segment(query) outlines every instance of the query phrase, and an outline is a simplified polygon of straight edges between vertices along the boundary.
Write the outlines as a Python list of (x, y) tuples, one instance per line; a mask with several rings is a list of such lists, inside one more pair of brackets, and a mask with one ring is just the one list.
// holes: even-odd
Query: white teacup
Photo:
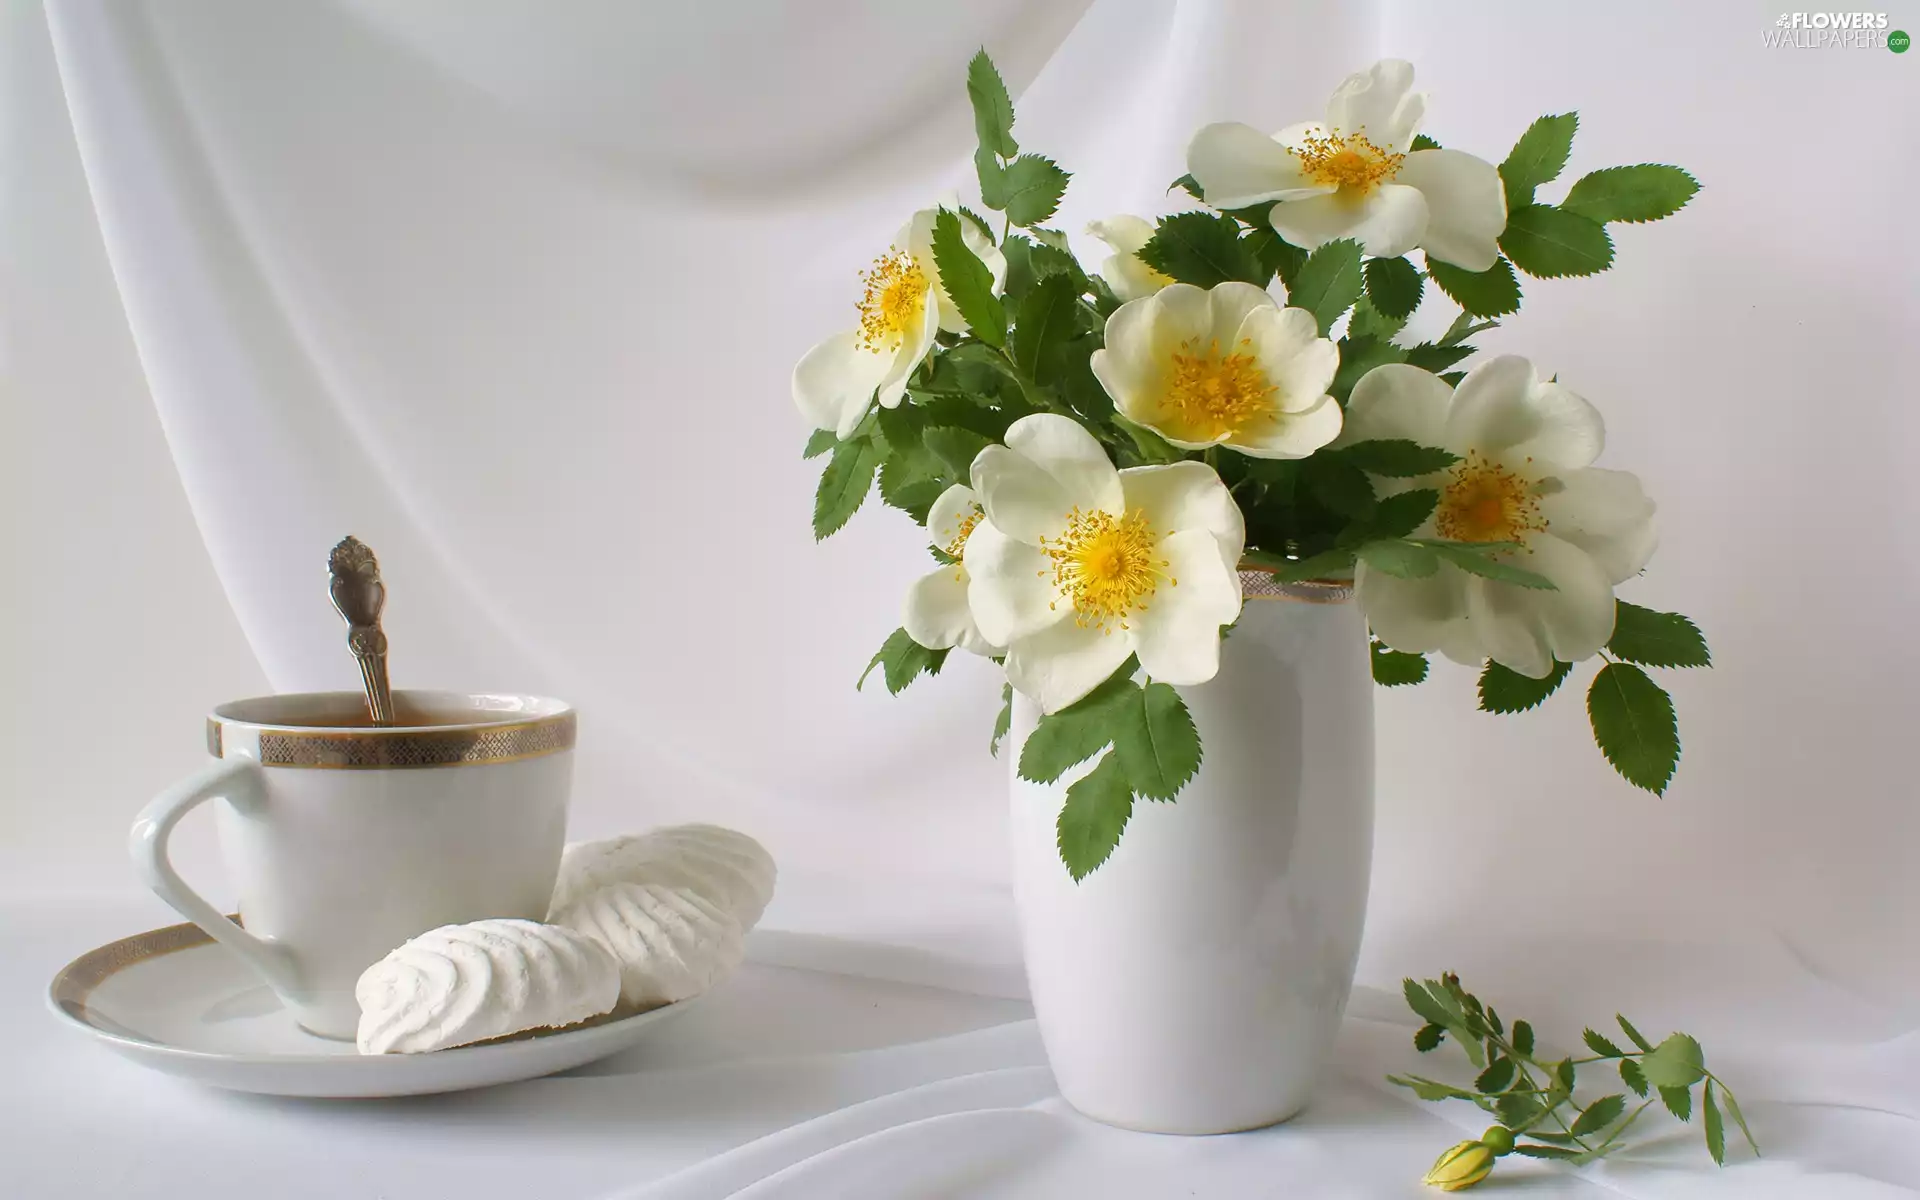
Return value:
[[(353, 1038), (359, 1017), (353, 986), (364, 969), (413, 936), (441, 925), (498, 917), (544, 919), (563, 847), (576, 729), (575, 712), (562, 702), (527, 696), (395, 691), (396, 726), (372, 728), (361, 693), (288, 694), (230, 702), (215, 709), (207, 723), (209, 751), (218, 761), (158, 796), (136, 819), (129, 841), (135, 866), (158, 895), (260, 972), (305, 1029), (326, 1037)], [(187, 810), (216, 797), (220, 846), (239, 893), (244, 930), (183, 883), (167, 859), (168, 836)]]

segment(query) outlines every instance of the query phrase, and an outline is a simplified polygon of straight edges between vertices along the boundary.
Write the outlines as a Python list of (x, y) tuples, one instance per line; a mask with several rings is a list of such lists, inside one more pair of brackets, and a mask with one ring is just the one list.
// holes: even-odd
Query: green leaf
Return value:
[(971, 223), (980, 234), (990, 241), (996, 241), (994, 231), (986, 218), (963, 205), (957, 205), (956, 210), (961, 216)]
[[(1374, 508), (1366, 524), (1369, 535), (1376, 538), (1404, 538), (1420, 526), (1432, 513), (1438, 504), (1439, 494), (1437, 490), (1423, 488), (1404, 491), (1382, 498)], [(1432, 554), (1425, 547), (1419, 547), (1424, 553)], [(1433, 573), (1422, 570), (1423, 575)]]
[(1449, 345), (1430, 343), (1420, 343), (1407, 348), (1405, 360), (1408, 364), (1436, 374), (1473, 354), (1476, 348), (1470, 345), (1458, 344)]
[(1160, 221), (1153, 236), (1137, 254), (1144, 263), (1178, 280), (1208, 289), (1231, 279), (1263, 285), (1270, 273), (1264, 272), (1250, 245), (1239, 236), (1239, 226), (1229, 217), (1199, 211), (1167, 216)]
[(1724, 1102), (1727, 1114), (1732, 1117), (1735, 1123), (1740, 1129), (1745, 1140), (1756, 1156), (1759, 1154), (1759, 1148), (1748, 1127), (1734, 1094), (1723, 1087), (1720, 1093), (1721, 1098)]
[(1374, 308), (1384, 316), (1403, 318), (1411, 314), (1418, 305), (1423, 289), (1423, 279), (1418, 269), (1404, 257), (1369, 259), (1364, 269), (1366, 293)]
[(1091, 772), (1070, 786), (1057, 822), (1057, 846), (1072, 878), (1078, 883), (1104, 863), (1113, 851), (1132, 813), (1133, 797), (1116, 754), (1109, 751)]
[(1401, 316), (1388, 316), (1380, 312), (1369, 297), (1364, 296), (1355, 305), (1350, 316), (1346, 334), (1347, 339), (1373, 339), (1372, 348), (1376, 354), (1390, 348), (1394, 353), (1393, 357), (1381, 361), (1404, 361), (1406, 348), (1389, 344), (1406, 325), (1406, 318)]
[[(1625, 663), (1611, 663), (1598, 672), (1588, 692), (1588, 711), (1596, 743), (1619, 774), (1630, 783), (1659, 795), (1664, 793), (1676, 769), (1680, 751), (1675, 714), (1670, 697), (1641, 668)], [(1649, 1079), (1655, 1078), (1649, 1067)]]
[(1021, 227), (1035, 226), (1052, 217), (1071, 177), (1052, 160), (1040, 155), (1024, 154), (1007, 164), (1005, 172), (1005, 212), (1013, 225)]
[(1493, 1060), (1487, 1068), (1475, 1078), (1475, 1089), (1481, 1093), (1488, 1094), (1503, 1092), (1513, 1083), (1517, 1073), (1516, 1063), (1510, 1058), (1503, 1056)]
[(1691, 1118), (1691, 1094), (1689, 1089), (1684, 1087), (1662, 1086), (1657, 1089), (1664, 1105), (1674, 1116), (1683, 1122), (1689, 1122)]
[(1417, 684), (1425, 680), (1430, 669), (1426, 655), (1393, 650), (1376, 640), (1371, 643), (1372, 674), (1376, 684), (1389, 687)]
[(1351, 518), (1369, 516), (1375, 505), (1375, 491), (1365, 472), (1338, 455), (1312, 455), (1302, 463), (1301, 470), (1308, 490), (1315, 500), (1336, 514)]
[(1355, 553), (1350, 549), (1336, 548), (1302, 559), (1285, 561), (1285, 565), (1275, 570), (1275, 577), (1279, 582), (1286, 583), (1320, 580), (1351, 579)]
[(1422, 1100), (1437, 1101), (1452, 1099), (1481, 1100), (1475, 1093), (1457, 1087), (1415, 1076), (1388, 1075), (1388, 1082), (1410, 1089)]
[(1522, 1056), (1529, 1056), (1533, 1053), (1535, 1041), (1534, 1032), (1530, 1024), (1523, 1020), (1515, 1020), (1513, 1027), (1513, 1031), (1511, 1040), (1515, 1050)]
[(1082, 699), (1052, 714), (1042, 716), (1023, 747), (1018, 766), (1019, 777), (1035, 783), (1052, 783), (1074, 766), (1090, 758), (1112, 743), (1122, 710), (1138, 700), (1139, 688), (1130, 680), (1132, 660), (1125, 666)]
[(1591, 1028), (1586, 1028), (1583, 1032), (1583, 1042), (1597, 1055), (1610, 1058), (1623, 1058), (1626, 1052), (1604, 1036)]
[[(1561, 1160), (1582, 1158), (1585, 1152), (1560, 1146), (1528, 1144), (1517, 1144), (1514, 1148), (1514, 1152), (1530, 1158)], [(1530, 1133), (1530, 1136), (1541, 1136), (1536, 1133)]]
[(817, 540), (824, 540), (842, 528), (863, 503), (883, 456), (870, 437), (859, 436), (837, 443), (823, 472), (816, 493), (813, 517), (813, 530)]
[(1548, 205), (1532, 204), (1510, 211), (1505, 228), (1498, 242), (1512, 264), (1536, 279), (1591, 275), (1607, 269), (1613, 260), (1614, 248), (1604, 228), (1589, 218)]
[(1638, 1095), (1643, 1098), (1648, 1096), (1650, 1087), (1637, 1060), (1623, 1057), (1619, 1065), (1619, 1072), (1624, 1083)]
[(1480, 710), (1487, 712), (1509, 714), (1532, 710), (1556, 691), (1571, 671), (1571, 663), (1556, 661), (1552, 671), (1545, 679), (1534, 679), (1489, 660), (1483, 669), (1478, 686)]
[(882, 499), (886, 504), (907, 513), (918, 523), (924, 525), (932, 505), (948, 486), (944, 480), (931, 477), (918, 469), (914, 460), (905, 456), (895, 455), (886, 459), (879, 472), (879, 488)]
[(1394, 577), (1405, 579), (1425, 578), (1432, 575), (1439, 569), (1440, 558), (1430, 550), (1415, 543), (1403, 540), (1382, 540), (1365, 543), (1357, 548), (1357, 557), (1371, 567)]
[(1410, 1008), (1428, 1022), (1448, 1028), (1458, 1028), (1462, 1023), (1461, 1014), (1436, 1000), (1424, 985), (1410, 977), (1403, 979), (1403, 994)]
[(1710, 1079), (1703, 1090), (1702, 1109), (1705, 1142), (1710, 1154), (1718, 1166), (1725, 1166), (1725, 1132), (1721, 1113), (1715, 1102), (1714, 1084)]
[(1415, 135), (1410, 146), (1410, 151), (1417, 151), (1427, 149), (1437, 149), (1442, 148), (1439, 142), (1424, 133)]
[(803, 459), (812, 459), (830, 451), (837, 445), (838, 441), (835, 431), (822, 429), (813, 432), (808, 439), (803, 454)]
[(1262, 277), (1256, 282), (1263, 286), (1276, 274), (1286, 286), (1291, 287), (1299, 269), (1308, 258), (1307, 251), (1287, 241), (1270, 228), (1264, 227), (1252, 230), (1245, 239), (1262, 268)]
[(1553, 1065), (1553, 1075), (1556, 1088), (1566, 1094), (1571, 1094), (1574, 1087), (1576, 1069), (1571, 1059), (1563, 1059)]
[(991, 271), (964, 242), (958, 215), (943, 207), (937, 215), (932, 240), (933, 253), (941, 282), (975, 337), (997, 348), (1005, 344), (1006, 316), (1000, 298), (994, 295)]
[(1703, 1054), (1697, 1041), (1684, 1033), (1674, 1033), (1641, 1059), (1642, 1070), (1651, 1084), (1661, 1089), (1674, 1088), (1685, 1089), (1700, 1081), (1705, 1075)]
[(1154, 680), (1126, 695), (1112, 726), (1113, 746), (1129, 785), (1136, 796), (1163, 801), (1172, 800), (1199, 769), (1203, 750), (1192, 718), (1174, 687)]
[(884, 680), (890, 694), (896, 695), (922, 673), (933, 675), (938, 673), (948, 655), (949, 650), (931, 650), (914, 642), (904, 629), (896, 629), (876, 653), (856, 683), (856, 690), (860, 689), (875, 666), (882, 667)]
[(1569, 156), (1571, 144), (1578, 125), (1577, 113), (1542, 116), (1533, 122), (1498, 168), (1505, 190), (1509, 211), (1532, 203), (1534, 188), (1558, 177)]
[(1360, 298), (1364, 284), (1360, 245), (1351, 239), (1339, 239), (1322, 245), (1311, 252), (1288, 287), (1288, 306), (1303, 308), (1315, 314), (1321, 336), (1327, 335), (1335, 321)]
[(1003, 684), (1002, 705), (996, 720), (990, 744), (990, 754), (997, 758), (999, 746), (1009, 731), (1012, 717), (1013, 690), (1010, 684)]
[(1079, 290), (1072, 279), (1064, 274), (1051, 274), (1041, 279), (1020, 304), (1013, 333), (1013, 355), (1015, 364), (1030, 376), (1039, 377), (1041, 363), (1075, 332)]
[(1642, 1051), (1652, 1051), (1654, 1048), (1651, 1042), (1644, 1038), (1634, 1026), (1622, 1014), (1616, 1014), (1616, 1019), (1622, 1030), (1635, 1045)]
[(1491, 550), (1489, 543), (1464, 543), (1435, 539), (1416, 539), (1419, 543), (1433, 550), (1452, 564), (1471, 573), (1497, 581), (1538, 590), (1556, 590), (1554, 584), (1544, 576), (1492, 557), (1498, 550)]
[(1673, 165), (1642, 164), (1603, 169), (1588, 174), (1576, 182), (1560, 205), (1563, 210), (1579, 214), (1597, 222), (1639, 223), (1661, 219), (1679, 211), (1699, 191), (1699, 184), (1688, 172)]
[(1520, 305), (1521, 292), (1511, 264), (1503, 258), (1485, 272), (1473, 272), (1428, 257), (1426, 261), (1428, 275), (1438, 287), (1468, 314), (1476, 316), (1496, 316), (1517, 311)]
[(981, 450), (993, 443), (991, 439), (973, 430), (947, 426), (928, 428), (922, 434), (923, 445), (961, 481), (970, 479), (971, 463)]
[(1348, 334), (1338, 342), (1339, 362), (1334, 381), (1327, 390), (1344, 406), (1356, 384), (1378, 366), (1405, 361), (1406, 349), (1379, 335), (1354, 332), (1352, 326), (1368, 324), (1361, 318), (1372, 310), (1370, 305), (1363, 297), (1354, 308)]
[(1623, 1115), (1626, 1102), (1623, 1094), (1610, 1094), (1593, 1101), (1574, 1122), (1570, 1131), (1573, 1137), (1580, 1137), (1603, 1130)]
[(1675, 613), (1662, 613), (1623, 601), (1616, 601), (1616, 628), (1606, 647), (1614, 657), (1630, 662), (1659, 667), (1711, 667), (1711, 654), (1698, 627), (1686, 617)]
[(1437, 1048), (1444, 1037), (1445, 1029), (1441, 1025), (1430, 1022), (1421, 1027), (1414, 1036), (1414, 1046), (1418, 1052), (1427, 1053)]
[(980, 147), (1004, 158), (1011, 158), (1018, 153), (1018, 146), (1011, 133), (1014, 120), (1014, 112), (1010, 96), (1003, 80), (984, 48), (969, 61), (967, 77), (967, 91), (974, 113), (977, 137)]
[(1378, 476), (1407, 478), (1434, 473), (1452, 466), (1459, 461), (1459, 456), (1443, 449), (1423, 446), (1409, 439), (1369, 439), (1345, 446), (1336, 452), (1363, 470)]
[(1008, 189), (1005, 169), (993, 152), (984, 145), (975, 150), (974, 159), (983, 205), (992, 210), (1002, 210), (1006, 207)]
[(1519, 1130), (1544, 1113), (1547, 1107), (1538, 1098), (1525, 1092), (1507, 1092), (1499, 1095), (1496, 1101), (1496, 1107), (1501, 1123), (1511, 1130)]
[(1204, 203), (1204, 196), (1196, 179), (1190, 173), (1182, 175), (1166, 188), (1167, 194), (1171, 194), (1176, 188), (1185, 191), (1192, 199)]

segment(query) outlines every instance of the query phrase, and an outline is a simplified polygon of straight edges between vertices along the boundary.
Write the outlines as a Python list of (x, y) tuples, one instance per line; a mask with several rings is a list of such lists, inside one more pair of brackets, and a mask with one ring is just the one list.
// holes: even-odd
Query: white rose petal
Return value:
[(1173, 281), (1171, 277), (1149, 266), (1139, 256), (1139, 252), (1152, 238), (1154, 231), (1152, 224), (1137, 216), (1122, 214), (1088, 224), (1088, 233), (1106, 243), (1114, 252), (1102, 265), (1100, 273), (1119, 299), (1126, 301), (1152, 294)]

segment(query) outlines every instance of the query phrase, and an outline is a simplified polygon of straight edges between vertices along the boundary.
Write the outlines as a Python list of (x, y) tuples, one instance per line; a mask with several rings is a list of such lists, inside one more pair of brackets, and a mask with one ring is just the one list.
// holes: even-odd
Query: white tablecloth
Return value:
[[(1249, 1134), (1195, 1139), (1124, 1133), (1078, 1118), (1057, 1096), (1025, 1002), (843, 973), (890, 961), (875, 948), (772, 935), (758, 942), (759, 958), (701, 1007), (630, 1052), (561, 1076), (459, 1095), (375, 1102), (293, 1101), (224, 1093), (144, 1070), (58, 1028), (42, 1007), (44, 985), (61, 964), (89, 947), (154, 924), (152, 906), (120, 900), (59, 908), (0, 901), (0, 1195), (10, 1200), (177, 1198), (514, 1198), (660, 1200), (1054, 1196), (1366, 1198), (1431, 1195), (1417, 1181), (1439, 1149), (1482, 1126), (1476, 1109), (1422, 1104), (1381, 1082), (1388, 1070), (1461, 1074), (1453, 1063), (1417, 1060), (1397, 998), (1377, 987), (1361, 987), (1314, 1105), (1293, 1123)], [(1719, 1073), (1735, 1082), (1767, 1156), (1757, 1161), (1735, 1148), (1724, 1171), (1708, 1162), (1695, 1128), (1652, 1119), (1644, 1149), (1581, 1173), (1508, 1158), (1487, 1194), (1815, 1200), (1920, 1196), (1920, 1034), (1898, 1032), (1898, 1017), (1826, 984), (1781, 954), (1739, 948), (1597, 948), (1564, 961), (1532, 960), (1579, 1013), (1597, 1003), (1686, 1018)]]

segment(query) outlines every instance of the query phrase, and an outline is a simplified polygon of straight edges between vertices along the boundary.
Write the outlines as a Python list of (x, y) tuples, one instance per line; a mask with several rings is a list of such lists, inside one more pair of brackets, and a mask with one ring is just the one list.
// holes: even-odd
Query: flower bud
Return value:
[(1480, 1141), (1465, 1141), (1449, 1149), (1436, 1162), (1423, 1179), (1424, 1183), (1448, 1192), (1459, 1191), (1481, 1182), (1491, 1172), (1496, 1156), (1494, 1150)]
[(1488, 1128), (1479, 1140), (1497, 1156), (1503, 1156), (1512, 1152), (1515, 1144), (1513, 1133), (1502, 1125), (1496, 1125)]

